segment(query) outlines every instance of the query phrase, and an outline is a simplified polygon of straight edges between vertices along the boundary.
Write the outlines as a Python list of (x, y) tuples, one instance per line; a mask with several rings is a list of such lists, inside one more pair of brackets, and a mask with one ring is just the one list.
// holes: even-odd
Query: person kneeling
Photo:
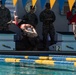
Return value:
[(32, 50), (37, 50), (37, 46), (39, 41), (38, 35), (35, 29), (32, 25), (28, 24), (23, 24), (19, 27), (23, 30), (23, 35), (28, 38), (26, 40), (28, 39), (28, 41), (32, 47)]

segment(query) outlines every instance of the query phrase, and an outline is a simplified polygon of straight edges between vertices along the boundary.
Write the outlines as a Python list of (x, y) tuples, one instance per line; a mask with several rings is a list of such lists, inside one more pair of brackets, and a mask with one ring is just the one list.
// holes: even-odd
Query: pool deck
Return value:
[(42, 56), (47, 55), (51, 55), (49, 54), (56, 55), (76, 55), (76, 51), (7, 51), (9, 50), (5, 51), (1, 50), (3, 51), (0, 51), (1, 56), (2, 55), (7, 55), (5, 54), (10, 55), (37, 55), (35, 56), (40, 55), (44, 55)]

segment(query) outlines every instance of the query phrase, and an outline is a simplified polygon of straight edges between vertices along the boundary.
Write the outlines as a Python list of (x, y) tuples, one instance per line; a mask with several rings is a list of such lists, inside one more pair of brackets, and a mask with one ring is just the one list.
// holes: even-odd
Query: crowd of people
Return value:
[[(27, 39), (25, 40), (29, 40), (28, 41), (32, 47), (31, 51), (32, 50), (36, 50), (37, 48), (37, 46), (40, 40), (39, 35), (38, 35), (36, 27), (38, 23), (38, 18), (36, 14), (34, 13), (35, 7), (31, 6), (30, 7), (30, 12), (25, 14), (21, 20), (22, 21), (18, 22), (18, 16), (15, 14), (14, 15), (14, 19), (12, 22), (11, 19), (10, 10), (9, 9), (4, 6), (6, 5), (2, 5), (2, 1), (0, 1), (0, 30), (9, 30), (9, 26), (11, 22), (12, 23), (16, 25), (20, 28), (22, 32), (22, 37), (21, 35), (22, 39), (25, 38)], [(40, 14), (39, 16), (39, 20), (43, 23), (42, 28), (43, 42), (44, 51), (45, 50), (49, 50), (48, 41), (48, 33), (50, 37), (51, 38), (50, 45), (54, 44), (55, 42), (55, 32), (54, 25), (53, 24), (56, 19), (56, 17), (53, 11), (51, 10), (50, 9), (50, 3), (46, 3), (45, 8)], [(13, 12), (15, 13), (17, 12)]]

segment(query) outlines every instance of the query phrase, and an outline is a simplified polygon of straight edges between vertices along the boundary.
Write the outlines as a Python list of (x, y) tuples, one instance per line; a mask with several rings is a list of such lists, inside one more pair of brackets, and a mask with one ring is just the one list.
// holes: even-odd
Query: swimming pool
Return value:
[[(9, 61), (11, 62), (7, 61), (9, 62), (5, 62), (2, 60), (10, 57), (11, 57), (11, 59), (14, 57), (18, 59), (18, 58), (22, 59), (24, 57), (22, 56), (2, 56), (1, 54), (0, 59), (1, 57), (0, 62), (0, 75), (76, 75), (76, 67), (73, 65), (71, 65), (66, 63), (62, 64), (64, 63), (60, 64), (62, 63), (53, 65), (47, 64), (49, 65), (43, 64), (30, 63), (22, 62), (17, 62)], [(37, 59), (35, 58), (38, 58), (34, 56), (33, 58)], [(64, 62), (66, 62), (65, 60)]]

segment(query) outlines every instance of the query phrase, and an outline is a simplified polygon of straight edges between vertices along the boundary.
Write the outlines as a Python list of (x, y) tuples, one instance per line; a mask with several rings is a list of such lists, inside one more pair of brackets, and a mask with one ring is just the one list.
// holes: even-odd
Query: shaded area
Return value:
[[(32, 48), (32, 47), (28, 41), (29, 40), (23, 40), (25, 39), (18, 41), (16, 41), (16, 50), (19, 51), (33, 51)], [(44, 51), (43, 44), (42, 40), (41, 39), (37, 47), (37, 51)], [(35, 50), (34, 49), (34, 51), (35, 51)]]
[(10, 31), (6, 30), (8, 31), (2, 30), (4, 31), (0, 30), (0, 34), (16, 34), (14, 32)]
[(56, 32), (63, 35), (74, 35), (74, 33), (72, 32)]

